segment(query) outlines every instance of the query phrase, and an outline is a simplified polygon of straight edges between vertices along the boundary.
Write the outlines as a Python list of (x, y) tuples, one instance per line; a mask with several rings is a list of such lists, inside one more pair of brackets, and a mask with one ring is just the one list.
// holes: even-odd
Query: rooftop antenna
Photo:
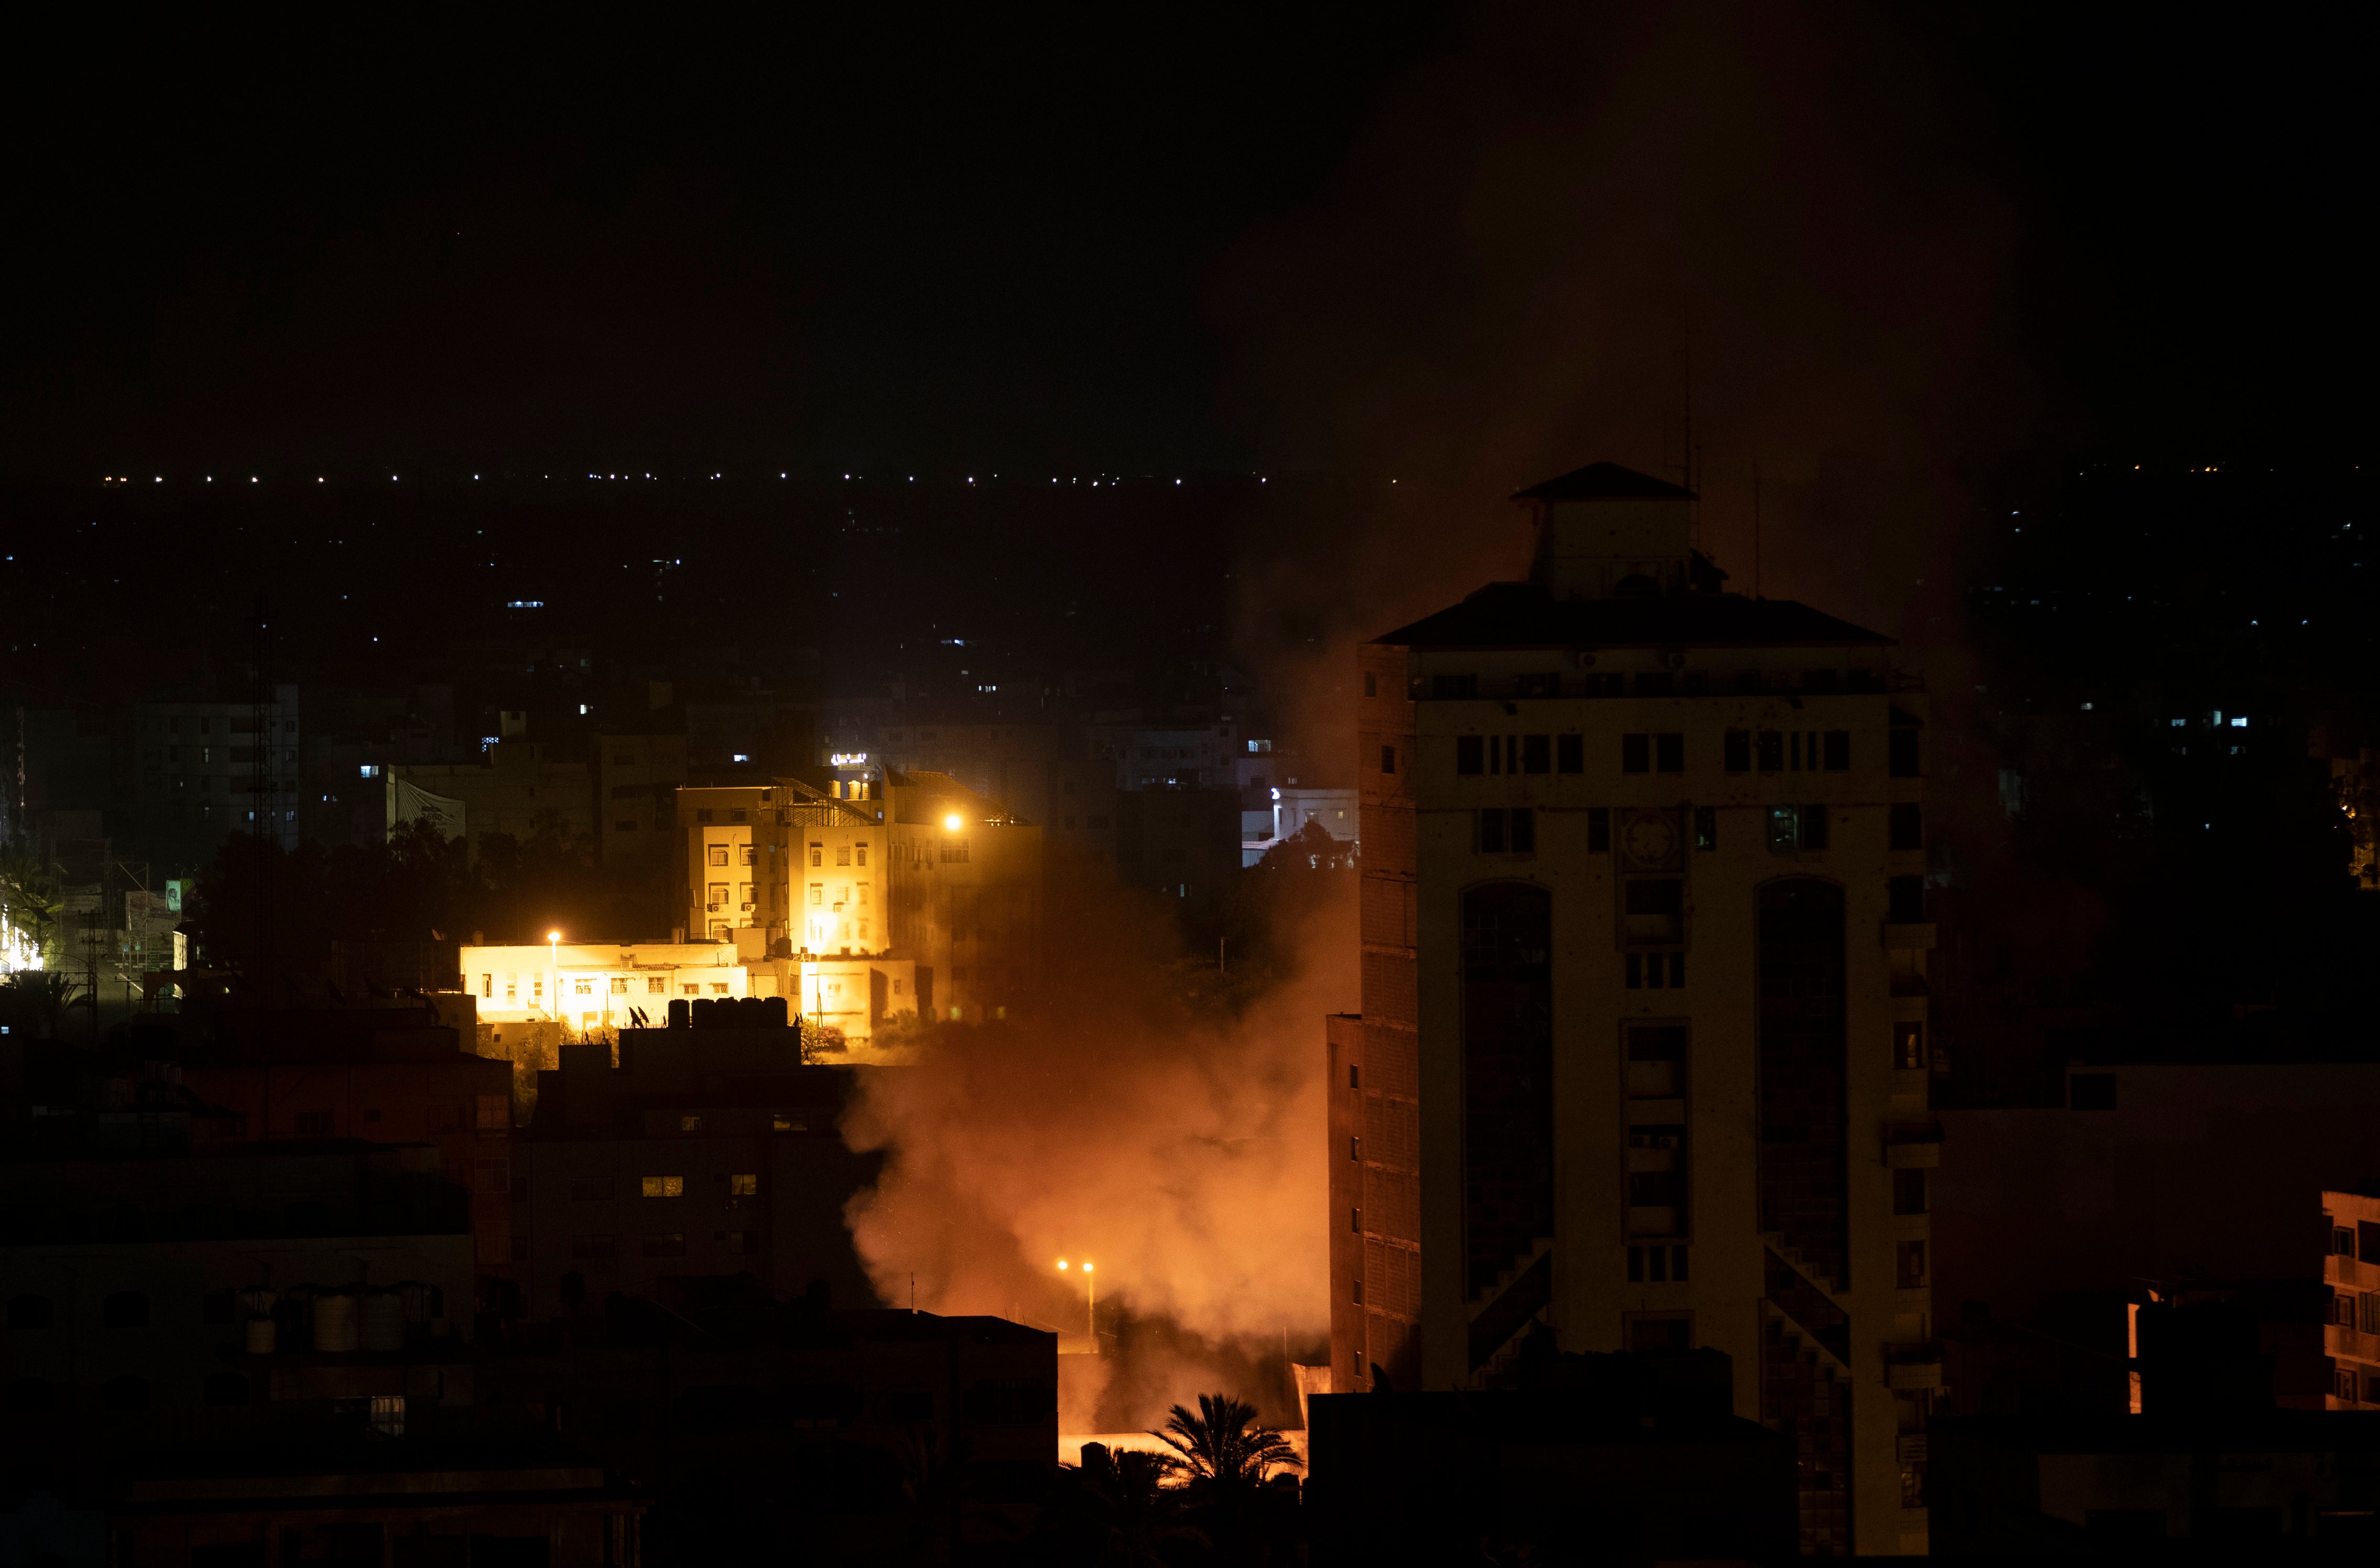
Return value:
[(1755, 600), (1762, 599), (1761, 583), (1762, 546), (1761, 514), (1761, 480), (1759, 465), (1756, 460), (1753, 466), (1753, 491), (1755, 535)]

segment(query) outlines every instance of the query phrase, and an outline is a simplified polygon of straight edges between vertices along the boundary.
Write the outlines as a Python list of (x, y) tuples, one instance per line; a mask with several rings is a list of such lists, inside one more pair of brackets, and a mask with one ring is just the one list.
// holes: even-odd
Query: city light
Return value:
[(959, 830), (962, 825), (962, 819), (960, 815), (954, 812), (945, 816), (943, 822), (946, 831), (955, 832)]

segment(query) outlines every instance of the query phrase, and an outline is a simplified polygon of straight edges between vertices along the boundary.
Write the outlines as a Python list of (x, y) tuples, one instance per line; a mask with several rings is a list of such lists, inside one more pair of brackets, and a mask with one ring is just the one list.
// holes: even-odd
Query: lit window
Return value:
[(640, 1179), (640, 1196), (649, 1198), (675, 1198), (683, 1196), (684, 1187), (682, 1175), (648, 1175)]
[(711, 982), (710, 989), (714, 995), (725, 995), (729, 994), (731, 988), (727, 982)]
[(729, 1176), (729, 1191), (731, 1197), (756, 1197), (758, 1190), (758, 1173), (735, 1173)]
[(823, 894), (824, 891), (823, 884), (810, 884), (810, 904), (814, 906), (823, 906), (824, 901)]
[(648, 994), (666, 994), (666, 980), (660, 977), (649, 977), (647, 985)]
[(370, 1397), (369, 1418), (370, 1428), (376, 1432), (387, 1437), (402, 1437), (405, 1432), (406, 1397), (401, 1395), (374, 1395)]
[(614, 977), (611, 978), (610, 989), (612, 994), (627, 994), (629, 988), (629, 979), (625, 977)]
[(723, 867), (729, 864), (727, 845), (722, 845), (710, 846), (709, 853), (709, 864), (715, 867)]

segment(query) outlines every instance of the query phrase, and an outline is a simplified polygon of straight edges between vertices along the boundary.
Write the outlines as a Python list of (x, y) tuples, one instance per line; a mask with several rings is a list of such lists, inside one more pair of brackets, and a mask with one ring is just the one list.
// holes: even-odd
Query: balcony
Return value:
[(1945, 1138), (1944, 1127), (1937, 1122), (1930, 1121), (1887, 1124), (1883, 1135), (1883, 1157), (1886, 1167), (1899, 1169), (1939, 1166), (1939, 1150)]
[(1937, 1390), (1943, 1386), (1944, 1356), (1940, 1343), (1923, 1343), (1890, 1345), (1885, 1346), (1886, 1380), (1888, 1387), (1896, 1391)]

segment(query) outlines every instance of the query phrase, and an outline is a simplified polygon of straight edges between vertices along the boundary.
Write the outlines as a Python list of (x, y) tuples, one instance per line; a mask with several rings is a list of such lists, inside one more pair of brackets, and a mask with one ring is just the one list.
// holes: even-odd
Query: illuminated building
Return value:
[(1330, 1026), (1334, 1387), (1441, 1389), (1499, 1385), (1540, 1324), (1566, 1353), (1711, 1346), (1732, 1358), (1736, 1409), (1795, 1438), (1804, 1551), (1924, 1551), (1923, 1433), (1942, 1363), (1932, 1332), (1925, 1186), (1940, 1137), (1928, 1111), (1923, 831), (1925, 698), (1882, 638), (1797, 603), (1724, 593), (1718, 570), (1690, 547), (1693, 497), (1659, 481), (1602, 463), (1523, 492), (1537, 527), (1531, 578), (1496, 585), (1360, 650), (1363, 1014)]
[(2324, 1331), (2324, 1348), (2330, 1385), (2321, 1408), (2338, 1410), (2380, 1408), (2380, 1197), (2367, 1193), (2324, 1191), (2321, 1196), (2329, 1235), (2324, 1277), (2332, 1289)]
[(972, 1020), (1002, 1016), (1029, 993), (1039, 973), (1041, 831), (945, 775), (920, 771), (908, 774), (852, 760), (831, 771), (822, 787), (790, 778), (763, 784), (682, 788), (676, 814), (685, 846), (686, 929), (728, 943), (755, 974), (756, 993), (794, 998), (801, 1013), (859, 1043), (900, 1014)]
[(528, 944), (463, 946), (457, 956), (465, 989), (476, 1001), (480, 1023), (498, 1026), (537, 1023), (558, 1023), (577, 1037), (603, 1036), (636, 1024), (631, 1010), (640, 1010), (657, 1025), (665, 1019), (671, 1000), (733, 998), (769, 993), (752, 990), (749, 967), (738, 960), (735, 949), (713, 942), (555, 942)]

